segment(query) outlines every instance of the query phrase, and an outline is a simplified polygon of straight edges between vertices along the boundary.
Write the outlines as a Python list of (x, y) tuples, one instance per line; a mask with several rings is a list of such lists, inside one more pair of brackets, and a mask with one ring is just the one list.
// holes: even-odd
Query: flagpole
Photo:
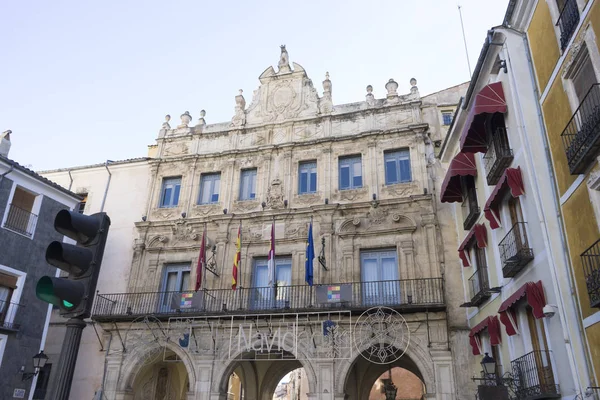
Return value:
[(204, 258), (202, 261), (202, 266), (203, 272), (202, 270), (203, 278), (203, 287), (204, 285), (203, 291), (207, 292), (206, 291), (206, 260), (206, 241), (207, 225), (205, 221), (204, 225), (204, 229), (203, 240), (202, 246), (204, 247)]
[[(243, 246), (242, 241), (242, 220), (240, 217), (239, 230), (240, 250), (239, 264), (237, 273), (237, 277), (235, 277), (239, 279), (239, 288), (241, 291), (237, 294), (239, 298), (239, 309), (241, 310), (243, 307), (243, 302), (242, 300), (243, 296), (242, 291), (243, 293), (242, 276), (242, 268), (241, 270), (242, 262), (242, 258), (241, 254)], [(237, 253), (237, 248), (236, 251)]]

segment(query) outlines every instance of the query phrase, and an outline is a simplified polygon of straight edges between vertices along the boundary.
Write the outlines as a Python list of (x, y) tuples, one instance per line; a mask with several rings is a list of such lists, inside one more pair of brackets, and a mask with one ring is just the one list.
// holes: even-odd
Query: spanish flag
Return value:
[(238, 229), (238, 234), (236, 244), (236, 253), (234, 259), (233, 267), (232, 272), (232, 289), (236, 291), (238, 279), (238, 269), (240, 265), (241, 259), (241, 220), (240, 225)]

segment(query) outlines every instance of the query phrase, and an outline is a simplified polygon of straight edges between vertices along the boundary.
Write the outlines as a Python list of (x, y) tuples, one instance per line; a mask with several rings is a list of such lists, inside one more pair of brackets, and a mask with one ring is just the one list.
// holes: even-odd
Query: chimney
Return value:
[(0, 134), (0, 156), (8, 157), (9, 152), (11, 145), (10, 139), (10, 135), (12, 132), (11, 130), (7, 130), (1, 133)]

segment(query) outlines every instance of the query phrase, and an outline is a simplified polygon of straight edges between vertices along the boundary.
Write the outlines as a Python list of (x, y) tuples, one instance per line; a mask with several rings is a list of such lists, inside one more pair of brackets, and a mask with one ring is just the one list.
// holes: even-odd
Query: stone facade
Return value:
[[(291, 62), (283, 45), (277, 70), (270, 66), (259, 76), (260, 84), (248, 106), (242, 92), (235, 96), (234, 115), (229, 123), (206, 124), (204, 109), (196, 123), (187, 111), (180, 116), (181, 122), (171, 128), (171, 116), (166, 117), (147, 163), (147, 176), (138, 179), (148, 183), (142, 212), (136, 199), (135, 211), (115, 210), (135, 222), (129, 227), (130, 249), (117, 262), (131, 261), (126, 272), (111, 270), (127, 278), (106, 286), (111, 279), (101, 276), (95, 318), (104, 331), (105, 361), (96, 356), (95, 371), (106, 365), (106, 378), (92, 377), (74, 391), (71, 398), (86, 398), (102, 385), (107, 399), (171, 398), (176, 399), (225, 399), (232, 372), (241, 378), (246, 399), (271, 399), (279, 379), (292, 370), (304, 366), (308, 383), (308, 399), (363, 399), (387, 366), (369, 363), (358, 354), (346, 359), (324, 359), (316, 356), (323, 349), (298, 346), (292, 360), (263, 361), (231, 359), (227, 351), (229, 339), (194, 326), (209, 342), (194, 344), (195, 352), (165, 336), (154, 337), (153, 326), (168, 326), (168, 318), (132, 299), (136, 296), (154, 304), (166, 295), (156, 294), (171, 287), (166, 280), (168, 268), (176, 265), (189, 272), (187, 286), (177, 290), (193, 289), (202, 234), (206, 230), (209, 263), (215, 273), (205, 273), (202, 285), (207, 297), (229, 299), (212, 312), (193, 313), (188, 316), (226, 321), (238, 299), (245, 313), (243, 294), (257, 286), (257, 263), (268, 255), (273, 225), (277, 257), (288, 259), (292, 269), (280, 294), (305, 284), (306, 237), (311, 220), (316, 254), (323, 257), (326, 268), (314, 261), (314, 286), (354, 283), (354, 297), (360, 298), (356, 288), (366, 280), (364, 254), (388, 252), (395, 263), (389, 277), (381, 276), (375, 281), (398, 280), (399, 293), (393, 292), (411, 334), (405, 355), (393, 364), (411, 371), (423, 381), (428, 398), (445, 399), (462, 398), (454, 375), (462, 369), (461, 358), (452, 355), (453, 342), (466, 338), (466, 316), (456, 308), (462, 295), (461, 277), (445, 274), (446, 259), (457, 260), (456, 252), (446, 252), (442, 236), (456, 242), (455, 230), (441, 230), (452, 223), (451, 215), (439, 216), (434, 190), (439, 173), (435, 167), (435, 150), (446, 132), (440, 132), (440, 107), (436, 98), (444, 97), (444, 107), (455, 108), (466, 84), (422, 98), (413, 78), (406, 94), (398, 94), (399, 84), (392, 79), (385, 84), (386, 98), (376, 100), (369, 85), (363, 102), (334, 105), (331, 77), (327, 74), (320, 97), (302, 66)], [(232, 268), (239, 226), (242, 233), (241, 264), (236, 293), (231, 290)], [(285, 311), (319, 320), (317, 314), (290, 296)], [(342, 188), (341, 166), (348, 155), (354, 158), (353, 183)], [(255, 170), (254, 196), (244, 196), (242, 176), (246, 170)], [(310, 173), (317, 177), (313, 188), (302, 176), (305, 163), (311, 162)], [(45, 172), (59, 182), (67, 180), (67, 170)], [(364, 297), (359, 307), (341, 311), (359, 313), (367, 308)], [(218, 186), (202, 185), (218, 174)], [(86, 168), (78, 169), (80, 182), (85, 182)], [(119, 178), (125, 186), (133, 181), (124, 174)], [(169, 382), (168, 394), (156, 382)], [(257, 329), (267, 329), (267, 322), (256, 322)], [(351, 325), (349, 318), (340, 320), (340, 325)], [(95, 350), (82, 348), (79, 363), (82, 355)], [(382, 300), (367, 305), (389, 304)]]
[[(4, 399), (13, 398), (15, 389), (24, 389), (24, 398), (32, 398), (39, 376), (24, 381), (22, 372), (33, 372), (33, 356), (44, 349), (49, 320), (49, 305), (37, 299), (35, 295), (35, 287), (39, 278), (45, 275), (55, 276), (56, 268), (49, 266), (45, 260), (46, 247), (53, 241), (62, 241), (63, 237), (54, 230), (54, 219), (58, 211), (65, 209), (72, 209), (79, 201), (74, 194), (52, 187), (31, 171), (26, 172), (15, 163), (2, 157), (0, 163), (0, 322), (0, 398)], [(26, 191), (34, 199), (29, 210), (15, 208), (19, 190)], [(53, 364), (56, 368), (57, 358), (51, 357), (41, 376), (48, 372)], [(41, 381), (39, 387), (41, 394), (44, 385)]]

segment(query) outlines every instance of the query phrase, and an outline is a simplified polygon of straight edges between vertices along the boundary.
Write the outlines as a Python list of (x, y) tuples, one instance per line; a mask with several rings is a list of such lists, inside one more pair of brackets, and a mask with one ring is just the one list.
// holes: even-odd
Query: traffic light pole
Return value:
[(68, 400), (70, 392), (81, 339), (82, 332), (86, 325), (82, 317), (76, 317), (68, 320), (66, 324), (67, 328), (58, 365), (58, 374), (56, 384), (54, 388), (54, 394), (51, 398), (55, 400)]

